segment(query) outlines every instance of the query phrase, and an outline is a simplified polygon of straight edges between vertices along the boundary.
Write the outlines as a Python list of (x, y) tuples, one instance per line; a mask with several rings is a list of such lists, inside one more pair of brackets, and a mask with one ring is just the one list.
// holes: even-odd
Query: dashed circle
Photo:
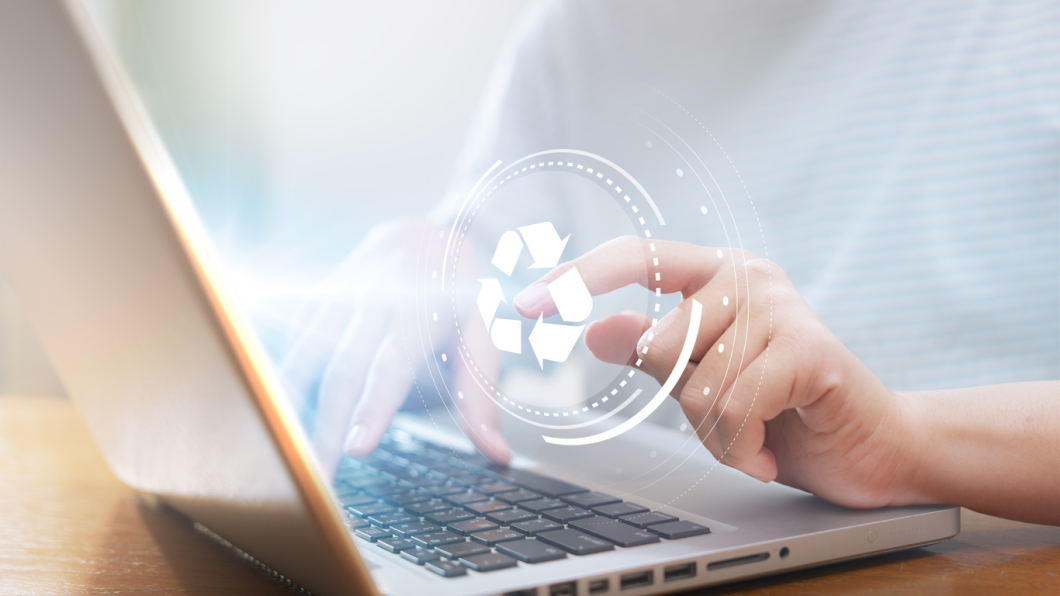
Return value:
[[(473, 198), (469, 196), (470, 204), (463, 217), (454, 227), (458, 236), (451, 240), (452, 250), (447, 249), (454, 261), (462, 248), (472, 221), (494, 193), (501, 189), (504, 183), (524, 172), (543, 171), (565, 171), (582, 174), (615, 193), (616, 200), (629, 209), (631, 219), (642, 227), (641, 232), (646, 239), (653, 237), (649, 224), (641, 210), (642, 205), (614, 181), (622, 176), (640, 191), (641, 196), (662, 223), (662, 216), (645, 190), (624, 172), (619, 174), (619, 169), (586, 162), (551, 159), (546, 158), (520, 168), (521, 164), (531, 157), (539, 157), (553, 152), (544, 152), (514, 162), (497, 173)], [(519, 414), (543, 418), (556, 418), (578, 416), (600, 407), (626, 387), (630, 378), (637, 373), (632, 367), (607, 394), (607, 387), (595, 398), (590, 398), (573, 409), (557, 411), (521, 403), (515, 398), (508, 395), (483, 373), (476, 363), (466, 343), (460, 324), (456, 293), (456, 267), (451, 272), (451, 293), (453, 300), (453, 319), (457, 328), (458, 351), (476, 382), (497, 405), (520, 419), (546, 428), (563, 429), (577, 428), (604, 419), (600, 417), (587, 422), (570, 425), (545, 424)], [(642, 391), (636, 390), (632, 395), (604, 416), (609, 416), (628, 406)], [(655, 299), (661, 299), (661, 283), (654, 288)], [(652, 240), (648, 244), (650, 254), (657, 251), (656, 244)], [(659, 267), (659, 257), (652, 256), (652, 267)], [(659, 312), (661, 303), (655, 301), (654, 312)], [(661, 282), (661, 274), (655, 271), (656, 282)], [(607, 162), (598, 156), (592, 156), (594, 161)], [(653, 317), (653, 325), (658, 321)]]

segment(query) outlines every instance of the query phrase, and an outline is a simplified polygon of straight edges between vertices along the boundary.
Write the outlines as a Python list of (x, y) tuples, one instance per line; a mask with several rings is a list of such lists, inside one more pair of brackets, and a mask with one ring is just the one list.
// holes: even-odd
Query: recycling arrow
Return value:
[(529, 336), (529, 342), (542, 370), (544, 360), (559, 362), (566, 361), (581, 335), (584, 325), (572, 326), (567, 325), (549, 324), (543, 322), (543, 315), (539, 315), (539, 318)]
[[(510, 230), (502, 233), (490, 263), (507, 276), (511, 276), (524, 248), (524, 241), (534, 261), (530, 268), (552, 268), (557, 266), (571, 235), (561, 239), (552, 223), (544, 222), (517, 228), (518, 232)], [(498, 278), (479, 279), (481, 285), (476, 304), (494, 346), (501, 351), (520, 354), (522, 346), (522, 321), (514, 319), (495, 318), (501, 302), (508, 304)], [(577, 268), (572, 268), (546, 286), (564, 322), (579, 323), (590, 317), (593, 302), (592, 297)], [(529, 336), (530, 344), (542, 369), (544, 360), (563, 362), (569, 357), (585, 326), (546, 324), (540, 316)]]
[(590, 316), (593, 305), (592, 296), (576, 267), (573, 267), (546, 286), (564, 322), (582, 322)]
[(535, 262), (528, 268), (535, 269), (545, 268), (550, 269), (556, 266), (570, 238), (570, 234), (561, 240), (552, 222), (544, 222), (517, 228), (522, 235)]
[(498, 279), (493, 278), (479, 280), (482, 285), (477, 298), (477, 305), (487, 329), (490, 329), (493, 319), (501, 302), (507, 303)]

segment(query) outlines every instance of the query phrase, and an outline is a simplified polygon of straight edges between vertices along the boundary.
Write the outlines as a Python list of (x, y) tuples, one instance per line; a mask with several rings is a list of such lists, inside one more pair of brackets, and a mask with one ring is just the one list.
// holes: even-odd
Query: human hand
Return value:
[[(416, 374), (426, 370), (427, 360), (440, 351), (456, 356), (454, 325), (428, 317), (426, 313), (451, 312), (451, 295), (443, 294), (428, 272), (439, 270), (445, 246), (444, 230), (424, 220), (399, 220), (377, 225), (318, 290), (323, 302), (297, 340), (290, 356), (281, 363), (281, 370), (295, 392), (307, 396), (318, 381), (318, 399), (310, 435), (315, 450), (327, 472), (332, 474), (343, 454), (359, 458), (373, 451), (411, 389)], [(475, 446), (492, 461), (505, 464), (512, 454), (500, 431), (496, 405), (483, 393), (467, 369), (454, 361), (451, 388), (461, 425)], [(463, 324), (465, 342), (478, 356), (475, 363), (495, 378), (500, 359), (481, 325)], [(477, 286), (473, 260), (469, 257), (457, 265), (456, 282)]]
[(556, 314), (556, 306), (541, 284), (547, 284), (575, 266), (592, 294), (598, 295), (635, 283), (663, 293), (681, 292), (684, 301), (653, 325), (650, 316), (630, 311), (606, 317), (586, 329), (585, 344), (599, 360), (638, 367), (663, 383), (675, 366), (690, 322), (693, 298), (703, 305), (703, 314), (691, 358), (673, 392), (704, 445), (718, 460), (765, 482), (774, 480), (811, 492), (838, 505), (862, 508), (908, 504), (913, 500), (907, 490), (916, 471), (916, 449), (907, 445), (910, 408), (904, 397), (889, 391), (819, 320), (777, 265), (748, 252), (702, 247), (689, 244), (624, 237), (604, 244), (581, 257), (557, 267), (514, 298), (517, 310), (529, 319)]

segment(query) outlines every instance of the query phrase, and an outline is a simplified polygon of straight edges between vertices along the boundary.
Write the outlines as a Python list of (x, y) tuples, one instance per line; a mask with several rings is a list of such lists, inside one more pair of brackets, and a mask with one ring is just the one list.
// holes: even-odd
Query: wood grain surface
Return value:
[[(125, 487), (108, 471), (78, 414), (66, 399), (0, 397), (0, 594), (178, 594), (291, 594), (291, 590), (273, 577), (200, 534), (186, 522)], [(693, 593), (770, 595), (809, 594), (1060, 594), (1060, 528), (1019, 523), (963, 511), (962, 534), (951, 540), (929, 547), (724, 586)]]

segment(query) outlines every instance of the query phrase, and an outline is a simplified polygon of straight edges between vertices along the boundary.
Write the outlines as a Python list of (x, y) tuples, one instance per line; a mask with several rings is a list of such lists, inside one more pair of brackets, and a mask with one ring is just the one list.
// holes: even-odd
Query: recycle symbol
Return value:
[[(534, 260), (529, 269), (551, 269), (557, 265), (570, 237), (560, 238), (552, 222), (544, 222), (517, 228), (518, 232), (510, 230), (501, 235), (490, 263), (510, 278), (525, 245)], [(495, 318), (500, 302), (507, 303), (498, 278), (479, 279), (482, 285), (477, 300), (477, 306), (495, 347), (506, 352), (521, 354), (522, 320)], [(566, 361), (580, 337), (585, 325), (545, 324), (541, 314), (529, 336), (529, 343), (541, 367), (544, 360), (559, 362)], [(577, 269), (572, 268), (546, 286), (563, 321), (567, 323), (580, 323), (589, 317), (593, 304), (592, 297)]]

